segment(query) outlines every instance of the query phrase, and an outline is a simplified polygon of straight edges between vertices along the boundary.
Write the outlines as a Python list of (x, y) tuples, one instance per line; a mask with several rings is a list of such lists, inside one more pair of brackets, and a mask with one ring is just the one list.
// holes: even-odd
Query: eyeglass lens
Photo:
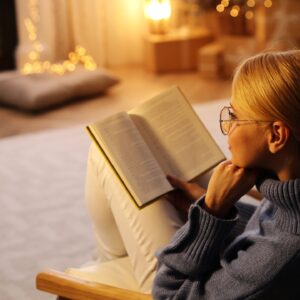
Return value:
[(229, 107), (225, 107), (221, 110), (220, 117), (220, 125), (222, 133), (226, 135), (229, 133), (231, 127), (232, 119), (232, 114)]

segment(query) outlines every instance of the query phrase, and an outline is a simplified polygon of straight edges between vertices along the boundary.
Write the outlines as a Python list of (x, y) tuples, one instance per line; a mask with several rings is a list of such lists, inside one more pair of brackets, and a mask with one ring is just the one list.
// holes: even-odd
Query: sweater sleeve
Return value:
[[(238, 219), (237, 214), (235, 209), (230, 215), (234, 215), (234, 217), (230, 219), (218, 219), (201, 208), (202, 202), (201, 200), (198, 204), (192, 206), (189, 212), (189, 221), (177, 231), (170, 245), (163, 250), (158, 256), (168, 265), (169, 263), (177, 270), (186, 275), (197, 276), (199, 272), (203, 274), (213, 267), (216, 261), (215, 257), (219, 255), (223, 243)], [(200, 263), (201, 265), (201, 269), (197, 268)]]
[(222, 248), (222, 245), (230, 231), (238, 220), (236, 210), (229, 215), (235, 215), (230, 219), (219, 219), (211, 215), (201, 208), (202, 201), (199, 201), (198, 204), (192, 206), (189, 212), (189, 221), (177, 231), (170, 245), (161, 251), (158, 255), (158, 261), (159, 263), (157, 275), (154, 282), (153, 291), (153, 295), (154, 299), (180, 299), (189, 299), (188, 295), (194, 294), (191, 289), (197, 289), (198, 282), (195, 279), (206, 275), (213, 269), (217, 267), (219, 260), (219, 254)]
[(247, 299), (250, 295), (254, 296), (262, 290), (279, 271), (286, 262), (281, 258), (286, 256), (283, 247), (278, 247), (278, 241), (270, 241), (264, 249), (259, 240), (255, 242), (239, 236), (233, 243), (226, 247), (225, 241), (238, 220), (237, 211), (231, 213), (231, 219), (219, 219), (209, 214), (198, 205), (192, 205), (189, 215), (189, 220), (175, 235), (170, 245), (163, 249), (158, 255), (158, 268), (152, 291), (154, 299), (223, 299)]
[(248, 222), (253, 215), (257, 208), (258, 207), (251, 204), (246, 203), (242, 202), (237, 202), (236, 204), (237, 210), (238, 208), (239, 217), (235, 225), (231, 231), (226, 241), (227, 244), (231, 243), (234, 239), (244, 231)]

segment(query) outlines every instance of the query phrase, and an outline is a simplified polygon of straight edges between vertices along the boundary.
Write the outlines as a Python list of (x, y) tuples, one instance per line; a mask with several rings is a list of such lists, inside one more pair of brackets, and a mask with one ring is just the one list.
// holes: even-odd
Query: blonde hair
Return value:
[(290, 129), (295, 138), (300, 142), (300, 50), (291, 50), (289, 51), (262, 53), (248, 59), (241, 64), (237, 69), (233, 80), (232, 95), (236, 101), (235, 102), (236, 107), (253, 119), (266, 120), (280, 120), (286, 124)]

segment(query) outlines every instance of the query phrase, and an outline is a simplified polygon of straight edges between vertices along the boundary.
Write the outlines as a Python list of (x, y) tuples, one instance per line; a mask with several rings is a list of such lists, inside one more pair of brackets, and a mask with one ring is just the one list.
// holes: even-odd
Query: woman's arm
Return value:
[(217, 218), (211, 215), (201, 208), (201, 200), (199, 204), (193, 205), (189, 214), (189, 220), (176, 234), (171, 244), (158, 254), (159, 265), (153, 287), (153, 299), (208, 299), (212, 300), (223, 299), (246, 299), (251, 296), (255, 299), (269, 286), (280, 271), (288, 262), (293, 252), (292, 246), (294, 237), (284, 233), (280, 236), (276, 235), (265, 238), (250, 231), (245, 233), (227, 247), (224, 242), (237, 221), (237, 213), (235, 209), (230, 212), (230, 217), (226, 219)]
[[(249, 266), (256, 268), (255, 273), (263, 274), (264, 265), (273, 254), (261, 261), (259, 243), (254, 247), (255, 241), (246, 237), (238, 238), (228, 246), (228, 240), (232, 238), (233, 229), (238, 223), (238, 213), (234, 205), (240, 197), (250, 189), (255, 182), (256, 176), (255, 172), (239, 168), (233, 165), (229, 161), (220, 164), (215, 170), (210, 181), (207, 193), (198, 203), (191, 206), (188, 222), (177, 232), (171, 244), (158, 255), (159, 266), (153, 289), (154, 299), (196, 299), (201, 297), (205, 299), (218, 299), (218, 291), (222, 291), (222, 295), (229, 295), (228, 299), (238, 298), (233, 296), (236, 292), (241, 298), (254, 292), (270, 278), (263, 278), (259, 281), (254, 280), (250, 287), (246, 284), (248, 279), (253, 280), (252, 275), (247, 273)], [(188, 194), (191, 187), (179, 181), (176, 185)], [(236, 273), (229, 271), (233, 268), (236, 269)], [(258, 248), (254, 252), (252, 248)], [(249, 216), (253, 213), (248, 211)]]

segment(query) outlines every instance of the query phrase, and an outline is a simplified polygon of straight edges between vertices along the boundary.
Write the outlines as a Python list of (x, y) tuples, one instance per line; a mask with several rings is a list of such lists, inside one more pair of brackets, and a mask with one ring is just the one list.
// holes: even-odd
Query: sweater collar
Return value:
[(264, 197), (273, 203), (277, 208), (274, 217), (275, 222), (284, 230), (288, 231), (295, 234), (300, 234), (300, 179), (295, 179), (282, 182), (278, 180), (270, 178), (267, 178), (259, 183), (257, 187)]

